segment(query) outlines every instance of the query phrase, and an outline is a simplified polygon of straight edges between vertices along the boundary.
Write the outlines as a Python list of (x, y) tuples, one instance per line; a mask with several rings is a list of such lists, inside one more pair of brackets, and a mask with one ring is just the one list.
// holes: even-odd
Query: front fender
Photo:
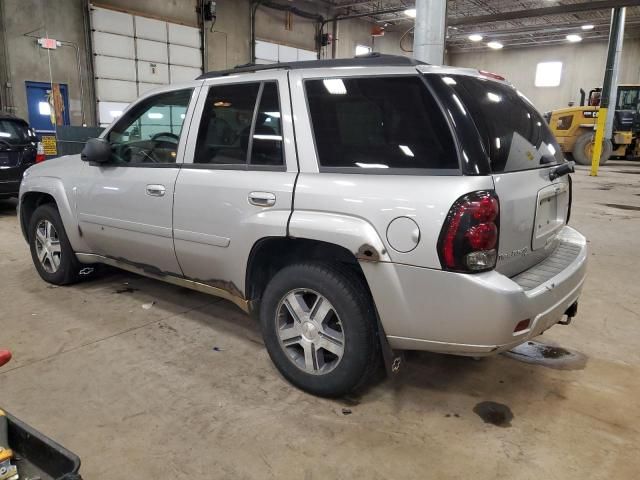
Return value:
[(74, 188), (66, 188), (61, 178), (52, 176), (28, 176), (23, 179), (20, 189), (19, 198), (18, 212), (25, 239), (28, 239), (26, 232), (27, 227), (22, 210), (22, 206), (24, 201), (28, 195), (37, 194), (46, 194), (52, 197), (55, 201), (68, 238), (74, 251), (79, 252), (86, 252), (90, 251), (83, 239), (78, 225), (76, 213), (76, 201)]
[(289, 225), (289, 235), (295, 238), (303, 238), (321, 241), (342, 246), (354, 254), (359, 261), (390, 262), (389, 254), (376, 229), (368, 222), (358, 217), (325, 212), (299, 210), (295, 210), (291, 217)]

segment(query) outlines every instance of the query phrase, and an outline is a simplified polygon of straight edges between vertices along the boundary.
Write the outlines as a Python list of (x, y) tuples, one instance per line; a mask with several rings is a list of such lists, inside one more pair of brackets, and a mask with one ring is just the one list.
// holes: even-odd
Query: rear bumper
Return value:
[(19, 191), (21, 180), (0, 180), (0, 196), (17, 196)]
[[(396, 349), (425, 350), (463, 355), (481, 356), (507, 350), (541, 333), (561, 320), (564, 313), (579, 298), (586, 274), (587, 256), (586, 238), (574, 229), (566, 226), (559, 235), (560, 246), (572, 252), (557, 269), (544, 262), (511, 279), (495, 271), (473, 275), (388, 263), (362, 263), (363, 268), (373, 294), (382, 324), (391, 346)], [(517, 323), (530, 319), (529, 328), (514, 334)]]

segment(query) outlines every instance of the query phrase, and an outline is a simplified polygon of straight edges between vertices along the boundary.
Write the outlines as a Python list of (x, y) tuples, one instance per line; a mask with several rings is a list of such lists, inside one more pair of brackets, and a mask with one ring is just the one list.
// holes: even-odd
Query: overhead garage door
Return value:
[(202, 73), (200, 29), (183, 25), (92, 6), (91, 11), (91, 22), (96, 96), (98, 104), (99, 122), (101, 126), (106, 126), (119, 116), (128, 104), (144, 93), (159, 86), (192, 80)]
[(255, 45), (256, 64), (268, 64), (275, 63), (299, 61), (316, 60), (317, 56), (316, 52), (292, 47), (288, 46), (260, 40), (256, 40)]

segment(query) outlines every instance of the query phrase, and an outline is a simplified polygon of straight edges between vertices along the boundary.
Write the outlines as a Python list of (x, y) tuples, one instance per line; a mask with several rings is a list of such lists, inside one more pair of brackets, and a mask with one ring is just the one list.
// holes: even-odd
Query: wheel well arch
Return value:
[(53, 196), (47, 193), (41, 192), (27, 192), (20, 198), (20, 222), (23, 234), (23, 235), (28, 242), (28, 226), (33, 214), (38, 207), (44, 204), (53, 204), (57, 209), (57, 204)]
[(314, 239), (283, 237), (267, 237), (257, 241), (253, 246), (247, 264), (245, 287), (246, 298), (253, 303), (259, 301), (268, 283), (278, 271), (288, 265), (301, 261), (317, 261), (341, 264), (356, 273), (370, 293), (369, 288), (361, 267), (354, 253), (339, 245)]

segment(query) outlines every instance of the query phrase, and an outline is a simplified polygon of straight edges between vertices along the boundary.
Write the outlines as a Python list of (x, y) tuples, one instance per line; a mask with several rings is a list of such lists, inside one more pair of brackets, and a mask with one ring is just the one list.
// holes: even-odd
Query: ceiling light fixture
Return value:
[(414, 8), (410, 9), (408, 9), (404, 11), (405, 15), (406, 15), (411, 18), (416, 18), (416, 9)]
[(566, 38), (569, 42), (574, 43), (582, 41), (582, 37), (579, 35), (574, 34), (570, 34), (566, 36)]
[(593, 24), (585, 24), (587, 25), (582, 25), (581, 28), (583, 31), (587, 31), (595, 29)]
[(483, 40), (483, 36), (479, 34), (472, 34), (468, 36), (468, 39), (473, 42), (478, 42), (482, 40)]
[(501, 49), (503, 48), (503, 44), (499, 42), (495, 41), (492, 41), (487, 43), (487, 46), (492, 49), (497, 50)]

